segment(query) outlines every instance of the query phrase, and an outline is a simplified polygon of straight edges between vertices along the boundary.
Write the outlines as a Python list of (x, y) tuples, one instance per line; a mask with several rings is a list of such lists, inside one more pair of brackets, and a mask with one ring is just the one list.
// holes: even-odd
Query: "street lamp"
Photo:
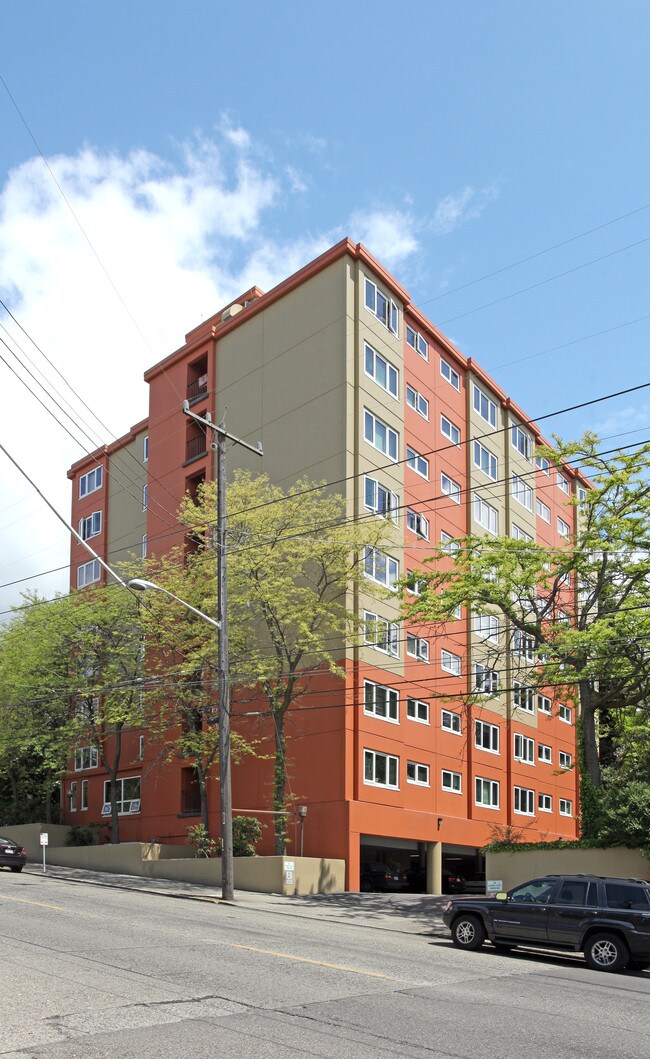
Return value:
[(128, 587), (137, 591), (156, 590), (169, 597), (217, 629), (220, 634), (220, 678), (220, 700), (219, 723), (220, 767), (219, 773), (221, 814), (222, 820), (222, 853), (221, 857), (222, 899), (233, 900), (234, 896), (233, 880), (234, 870), (232, 838), (232, 804), (230, 766), (230, 747), (229, 704), (226, 700), (227, 676), (224, 670), (223, 638), (225, 630), (221, 622), (211, 617), (168, 590), (155, 583), (144, 579), (135, 578), (128, 581)]

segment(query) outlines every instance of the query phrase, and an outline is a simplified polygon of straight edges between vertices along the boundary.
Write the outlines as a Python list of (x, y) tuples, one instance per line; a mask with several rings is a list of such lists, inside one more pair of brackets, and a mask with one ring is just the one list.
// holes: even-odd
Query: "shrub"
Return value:
[(240, 816), (233, 819), (233, 852), (234, 856), (243, 857), (254, 856), (256, 852), (255, 845), (260, 839), (262, 832), (262, 824), (254, 817), (244, 817)]

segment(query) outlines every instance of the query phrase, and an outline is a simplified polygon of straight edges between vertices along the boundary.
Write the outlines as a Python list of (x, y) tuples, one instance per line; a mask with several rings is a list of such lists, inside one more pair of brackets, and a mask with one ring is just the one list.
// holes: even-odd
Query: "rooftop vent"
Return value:
[(221, 316), (222, 323), (230, 319), (242, 311), (242, 305), (238, 303), (234, 303), (224, 310)]

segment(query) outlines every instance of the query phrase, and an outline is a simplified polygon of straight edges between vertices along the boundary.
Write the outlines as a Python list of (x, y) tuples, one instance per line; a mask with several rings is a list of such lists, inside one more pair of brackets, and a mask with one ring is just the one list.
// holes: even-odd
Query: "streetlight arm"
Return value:
[(178, 603), (217, 629), (221, 629), (221, 623), (188, 603), (170, 591), (155, 583), (144, 579), (135, 578), (128, 581), (128, 587), (137, 591), (155, 590), (164, 594)]

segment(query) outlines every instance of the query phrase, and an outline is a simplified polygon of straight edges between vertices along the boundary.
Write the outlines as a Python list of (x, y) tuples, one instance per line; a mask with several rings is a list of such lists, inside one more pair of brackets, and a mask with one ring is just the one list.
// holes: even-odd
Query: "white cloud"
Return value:
[[(75, 154), (49, 158), (49, 166), (74, 213), (74, 217), (41, 158), (30, 159), (10, 172), (0, 192), (0, 295), (26, 330), (109, 429), (98, 424), (9, 318), (0, 314), (0, 335), (23, 358), (28, 355), (45, 378), (46, 395), (1, 345), (0, 350), (27, 383), (27, 389), (0, 363), (4, 407), (0, 439), (65, 517), (71, 508), (65, 469), (86, 452), (122, 434), (147, 413), (147, 397), (142, 371), (180, 346), (187, 331), (254, 283), (267, 290), (343, 236), (343, 228), (285, 240), (268, 238), (268, 218), (285, 214), (288, 196), (307, 192), (308, 177), (281, 164), (274, 168), (246, 131), (223, 120), (215, 139), (201, 138), (181, 147), (176, 165), (142, 149), (122, 156), (86, 146)], [(0, 453), (0, 584), (67, 563), (69, 536)], [(353, 215), (347, 231), (389, 265), (402, 260), (418, 247), (410, 214), (387, 210)], [(73, 438), (53, 422), (38, 399), (52, 409), (57, 388), (72, 405), (77, 426), (65, 423)], [(65, 572), (52, 581), (26, 582), (48, 592), (68, 586)], [(0, 612), (7, 606), (7, 593), (0, 592)]]
[(432, 223), (433, 230), (436, 234), (443, 235), (448, 234), (456, 228), (470, 220), (477, 219), (488, 204), (498, 196), (500, 190), (496, 184), (492, 184), (479, 191), (469, 185), (454, 193), (447, 195), (437, 204)]

